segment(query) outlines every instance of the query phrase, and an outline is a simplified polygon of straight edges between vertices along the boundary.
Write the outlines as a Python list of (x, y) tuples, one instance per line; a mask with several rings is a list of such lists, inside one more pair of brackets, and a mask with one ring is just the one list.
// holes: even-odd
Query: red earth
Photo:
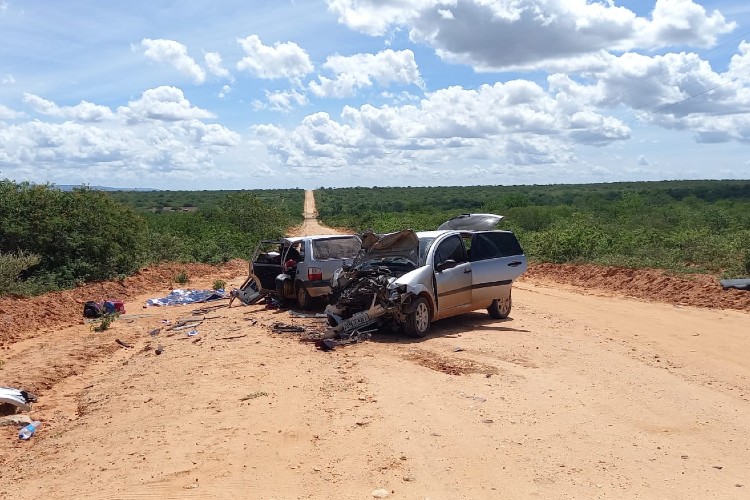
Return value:
[[(127, 300), (147, 292), (162, 293), (164, 289), (191, 287), (189, 283), (183, 286), (174, 282), (175, 276), (184, 272), (193, 280), (220, 279), (229, 280), (246, 273), (248, 263), (243, 260), (237, 259), (220, 266), (191, 263), (165, 263), (144, 268), (134, 275), (123, 280), (87, 284), (74, 289), (28, 298), (5, 297), (0, 300), (0, 348), (27, 338), (42, 330), (53, 330), (82, 323), (83, 304), (90, 300), (125, 300), (128, 313), (137, 313)], [(732, 309), (750, 311), (750, 292), (731, 289), (723, 290), (715, 276), (701, 274), (677, 275), (655, 269), (635, 269), (587, 264), (532, 264), (521, 281), (561, 284), (584, 288), (588, 291), (606, 295), (622, 296), (666, 303), (720, 309)]]

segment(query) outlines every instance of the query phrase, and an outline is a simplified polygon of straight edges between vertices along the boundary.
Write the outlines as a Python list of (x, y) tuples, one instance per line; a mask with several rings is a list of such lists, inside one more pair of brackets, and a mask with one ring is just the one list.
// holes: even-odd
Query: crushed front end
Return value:
[(374, 329), (383, 326), (388, 326), (395, 330), (402, 324), (413, 295), (404, 284), (399, 284), (397, 279), (417, 268), (419, 242), (414, 232), (409, 229), (400, 232), (381, 235), (366, 232), (363, 236), (362, 249), (352, 265), (338, 270), (333, 275), (331, 284), (332, 292), (328, 307), (326, 309), (331, 334), (335, 335), (357, 330)]

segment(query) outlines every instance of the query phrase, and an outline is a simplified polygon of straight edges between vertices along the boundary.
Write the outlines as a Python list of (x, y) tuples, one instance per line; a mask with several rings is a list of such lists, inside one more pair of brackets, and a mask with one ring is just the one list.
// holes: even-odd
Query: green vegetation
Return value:
[(226, 286), (226, 281), (219, 279), (218, 279), (213, 282), (213, 290), (224, 290)]
[[(195, 192), (195, 211), (155, 213), (124, 204), (128, 193), (112, 193), (83, 188), (65, 192), (50, 186), (41, 186), (0, 180), (0, 295), (9, 294), (27, 295), (52, 290), (72, 287), (79, 283), (125, 277), (145, 265), (166, 260), (174, 261), (219, 263), (238, 257), (247, 259), (259, 240), (281, 236), (287, 227), (300, 222), (304, 195), (303, 190), (279, 190), (262, 193), (262, 197), (256, 196), (257, 191)], [(134, 193), (156, 197), (158, 192)]]
[(434, 229), (442, 222), (460, 213), (487, 212), (505, 215), (500, 227), (515, 231), (531, 260), (543, 262), (592, 262), (610, 265), (663, 268), (679, 272), (708, 272), (732, 276), (750, 276), (750, 181), (665, 181), (653, 182), (577, 185), (447, 187), (433, 188), (369, 188), (323, 189), (316, 191), (316, 205), (323, 223), (337, 227), (348, 227), (358, 230), (392, 231), (407, 227), (422, 230)]
[(102, 332), (107, 330), (111, 325), (111, 323), (115, 321), (118, 317), (120, 313), (114, 312), (116, 313), (109, 313), (103, 314), (96, 325), (92, 327), (92, 330), (96, 332)]
[(187, 284), (189, 282), (189, 278), (187, 274), (184, 272), (179, 272), (174, 278), (174, 282), (181, 285)]
[(0, 253), (0, 296), (8, 294), (23, 295), (27, 294), (30, 290), (30, 284), (22, 282), (18, 279), (23, 272), (36, 265), (42, 260), (39, 255), (22, 252), (18, 254), (6, 254)]

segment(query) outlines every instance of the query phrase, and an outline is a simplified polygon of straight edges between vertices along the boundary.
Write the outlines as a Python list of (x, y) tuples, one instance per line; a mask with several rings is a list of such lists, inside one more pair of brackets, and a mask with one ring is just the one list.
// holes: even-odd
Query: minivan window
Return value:
[(347, 258), (352, 258), (356, 256), (360, 248), (360, 242), (358, 238), (354, 237), (346, 238), (317, 239), (312, 241), (313, 255), (316, 260), (340, 259)]
[(435, 263), (436, 266), (448, 260), (452, 259), (457, 263), (461, 263), (466, 261), (465, 251), (463, 243), (459, 236), (455, 235), (456, 236), (451, 236), (442, 242), (440, 244), (437, 249)]
[(523, 251), (515, 235), (509, 232), (494, 231), (496, 232), (485, 232), (473, 234), (470, 256), (470, 261), (476, 261), (504, 257), (519, 255), (523, 255)]

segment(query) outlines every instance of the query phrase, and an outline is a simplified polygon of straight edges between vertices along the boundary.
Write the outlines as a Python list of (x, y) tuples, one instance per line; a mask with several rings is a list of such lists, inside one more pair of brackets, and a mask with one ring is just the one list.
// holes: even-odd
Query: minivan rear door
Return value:
[(508, 297), (512, 282), (527, 269), (527, 259), (515, 235), (509, 231), (481, 231), (473, 234), (469, 251), (469, 260), (472, 266), (472, 303), (477, 308), (487, 308), (494, 299)]

